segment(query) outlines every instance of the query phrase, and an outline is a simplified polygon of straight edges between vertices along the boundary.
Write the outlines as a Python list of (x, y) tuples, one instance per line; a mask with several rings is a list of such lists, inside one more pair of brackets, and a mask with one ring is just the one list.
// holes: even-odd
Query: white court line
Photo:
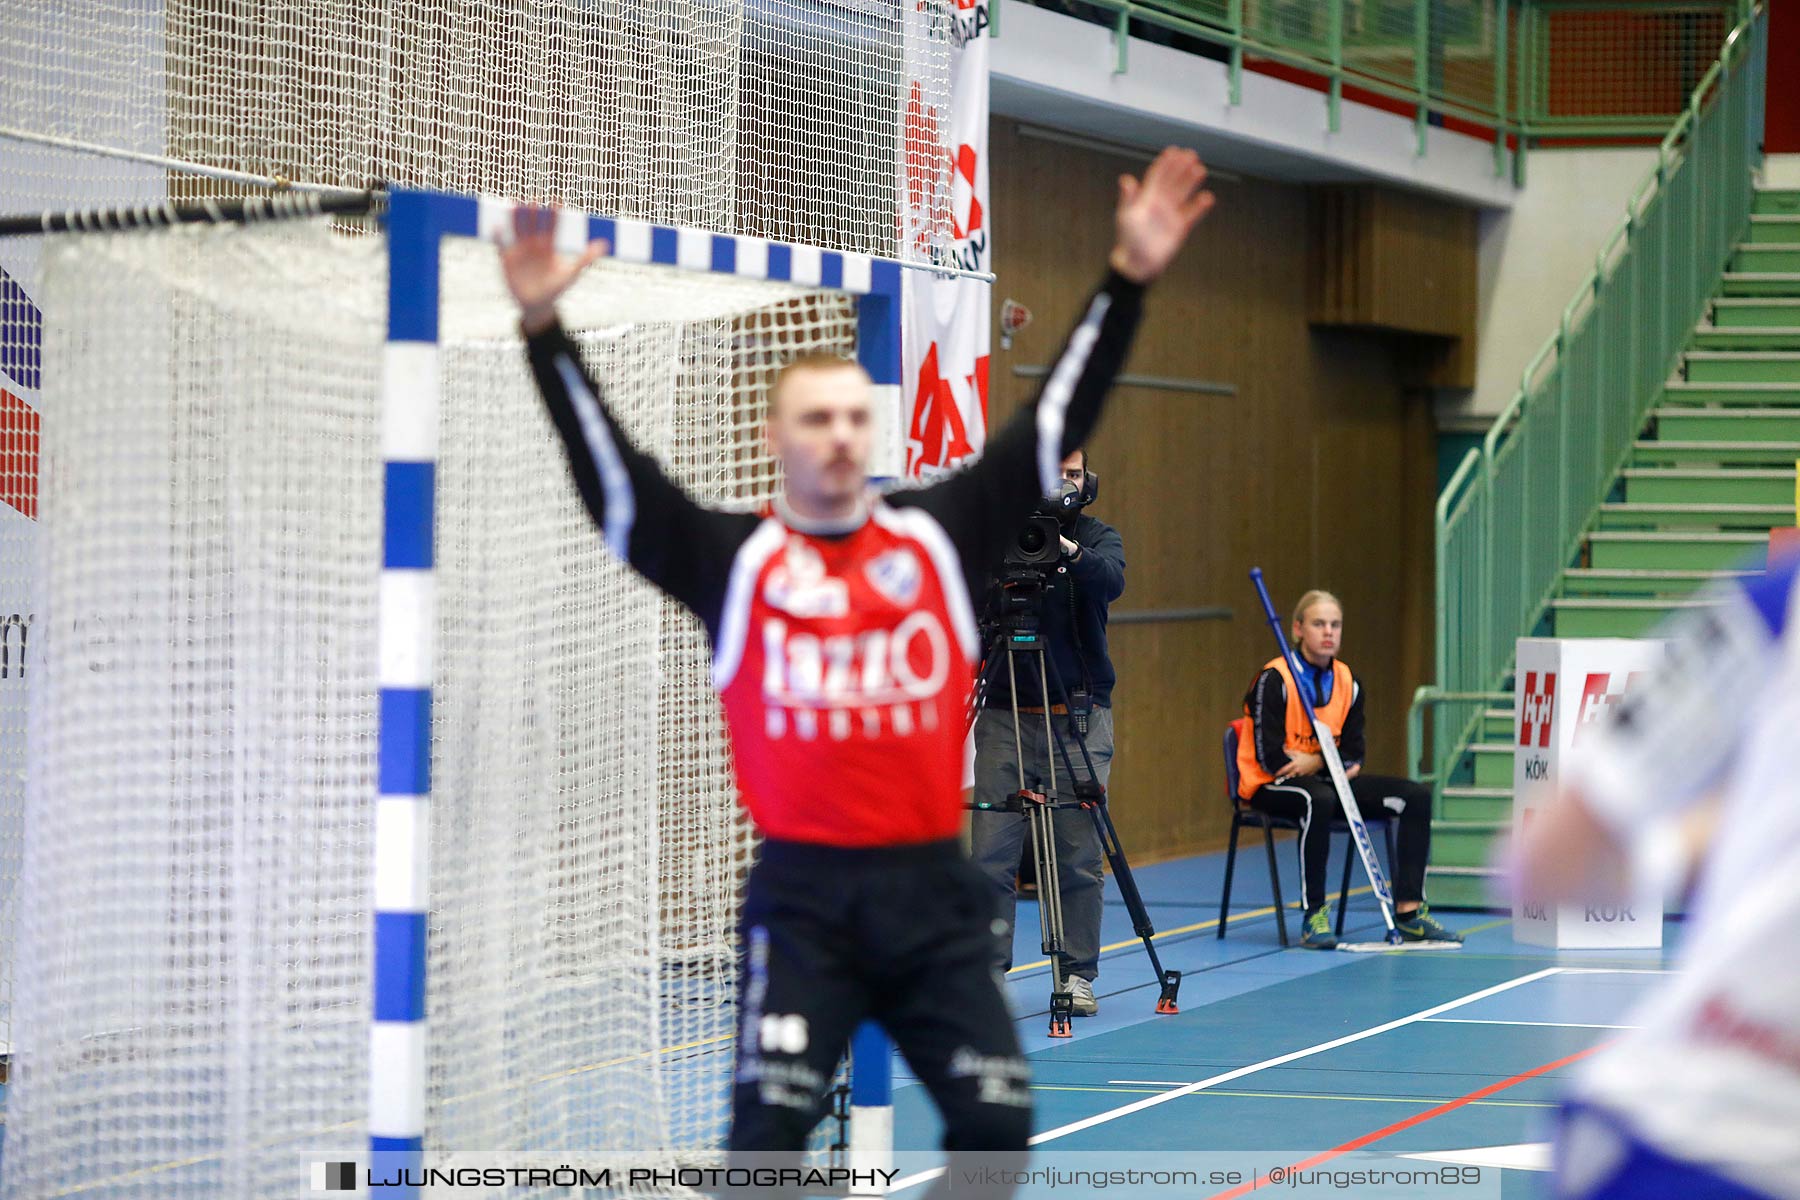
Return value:
[[(1261, 1071), (1305, 1058), (1379, 1035), (1538, 980), (1566, 972), (1564, 967), (1550, 967), (1371, 1028), (1178, 1087), (1035, 1135), (1028, 1142), (1033, 1146), (1064, 1137)], [(897, 1191), (938, 1178), (946, 1169), (940, 1166), (896, 1180), (890, 1185), (890, 1191)]]
[(1449, 1151), (1402, 1154), (1398, 1157), (1414, 1160), (1539, 1172), (1548, 1172), (1552, 1170), (1550, 1143), (1528, 1143), (1503, 1146), (1484, 1147)]
[(1643, 1027), (1632, 1025), (1594, 1023), (1518, 1020), (1451, 1018), (1428, 1018), (1424, 1023), (1448, 1023), (1511, 1026), (1553, 1027), (1609, 1029), (1637, 1029)]
[(1574, 975), (1595, 975), (1612, 974), (1635, 975), (1672, 975), (1678, 972), (1673, 969), (1628, 968), (1597, 967), (1560, 967), (1562, 973)]

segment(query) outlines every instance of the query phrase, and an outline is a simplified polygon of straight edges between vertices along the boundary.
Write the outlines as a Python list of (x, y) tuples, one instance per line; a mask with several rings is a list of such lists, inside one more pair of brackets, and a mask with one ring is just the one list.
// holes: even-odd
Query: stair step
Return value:
[(1800, 243), (1800, 214), (1752, 214), (1746, 241), (1752, 244), (1767, 244)]
[(1596, 531), (1588, 535), (1589, 566), (1596, 568), (1626, 568), (1660, 570), (1760, 569), (1766, 557), (1767, 535), (1752, 532), (1670, 531)]
[(1601, 598), (1566, 598), (1551, 600), (1551, 623), (1554, 637), (1642, 637), (1655, 629), (1670, 617), (1678, 613), (1708, 607), (1705, 601), (1643, 598), (1633, 599)]
[(1483, 867), (1493, 860), (1492, 845), (1497, 835), (1509, 827), (1510, 821), (1462, 821), (1434, 820), (1432, 824), (1431, 862), (1445, 866)]
[(1490, 797), (1443, 796), (1441, 810), (1442, 819), (1502, 822), (1510, 820), (1512, 809), (1512, 800), (1509, 792), (1503, 795)]
[(1800, 299), (1718, 297), (1712, 301), (1712, 325), (1717, 328), (1789, 327), (1800, 325)]
[(1800, 348), (1800, 327), (1771, 325), (1721, 327), (1714, 325), (1703, 325), (1696, 328), (1692, 342), (1693, 349), (1705, 351), (1782, 351)]
[(1724, 296), (1775, 296), (1800, 298), (1800, 273), (1727, 272), (1721, 276), (1721, 291)]
[(1800, 272), (1800, 244), (1788, 243), (1749, 242), (1737, 244), (1731, 258), (1730, 271), (1742, 273), (1777, 273)]
[(1610, 502), (1602, 505), (1599, 512), (1599, 528), (1607, 530), (1681, 528), (1763, 530), (1793, 524), (1795, 516), (1794, 504), (1698, 504)]
[(1500, 896), (1502, 882), (1496, 869), (1487, 867), (1430, 866), (1427, 872), (1427, 894), (1434, 910), (1475, 910), (1497, 908), (1502, 902)]
[(1640, 439), (1633, 444), (1632, 464), (1646, 466), (1660, 463), (1672, 465), (1742, 465), (1775, 467), (1800, 461), (1800, 441), (1750, 440), (1688, 440), (1664, 436), (1652, 439)]
[(1514, 713), (1509, 709), (1492, 709), (1483, 711), (1479, 725), (1479, 736), (1484, 739), (1510, 743), (1515, 731)]
[(1708, 584), (1760, 573), (1740, 570), (1668, 570), (1605, 568), (1570, 568), (1563, 572), (1561, 590), (1565, 596), (1663, 597), (1680, 598)]
[(1659, 440), (1683, 442), (1716, 441), (1730, 443), (1740, 443), (1752, 441), (1800, 443), (1800, 406), (1791, 408), (1749, 407), (1722, 409), (1698, 409), (1682, 406), (1662, 406), (1651, 411)]
[(1795, 495), (1795, 471), (1790, 469), (1627, 468), (1622, 472), (1627, 503), (1686, 503), (1773, 504), (1792, 503)]
[(1479, 787), (1510, 787), (1513, 779), (1513, 760), (1514, 748), (1509, 742), (1503, 744), (1481, 743), (1471, 745), (1469, 750), (1473, 753), (1474, 783)]
[(1769, 407), (1791, 405), (1800, 406), (1800, 384), (1671, 381), (1665, 385), (1661, 399), (1662, 405), (1688, 405)]
[(1690, 351), (1684, 356), (1686, 378), (1692, 382), (1762, 382), (1800, 385), (1800, 352), (1760, 351)]
[(1800, 189), (1758, 189), (1753, 198), (1752, 214), (1765, 215), (1800, 214)]

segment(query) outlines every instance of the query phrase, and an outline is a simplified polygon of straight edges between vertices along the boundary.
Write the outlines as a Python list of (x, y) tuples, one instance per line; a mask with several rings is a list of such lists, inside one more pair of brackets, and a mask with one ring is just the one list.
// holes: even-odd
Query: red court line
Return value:
[[(1604, 1048), (1609, 1042), (1602, 1043), (1497, 1082), (1357, 1138), (1287, 1167), (1287, 1173), (1308, 1170), (1395, 1134), (1524, 1082), (1580, 1060)], [(1261, 1176), (1249, 1183), (1215, 1195), (1209, 1200), (1234, 1200), (1270, 1183), (1269, 1176)]]

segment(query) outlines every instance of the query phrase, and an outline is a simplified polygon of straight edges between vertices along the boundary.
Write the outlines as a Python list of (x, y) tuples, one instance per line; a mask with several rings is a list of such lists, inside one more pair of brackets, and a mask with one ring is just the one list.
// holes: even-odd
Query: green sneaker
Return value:
[(1321, 907), (1310, 912), (1304, 918), (1303, 931), (1299, 944), (1302, 948), (1320, 950), (1334, 950), (1339, 942), (1333, 932), (1328, 907)]
[(1422, 903), (1416, 911), (1403, 915), (1396, 914), (1396, 926), (1404, 941), (1414, 942), (1433, 941), (1460, 943), (1464, 940), (1462, 935), (1446, 927), (1430, 915), (1429, 906)]

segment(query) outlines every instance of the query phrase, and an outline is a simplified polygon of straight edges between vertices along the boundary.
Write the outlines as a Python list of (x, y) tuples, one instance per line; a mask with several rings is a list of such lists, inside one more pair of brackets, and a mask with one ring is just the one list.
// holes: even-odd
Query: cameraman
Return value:
[[(1108, 606), (1123, 592), (1125, 564), (1122, 541), (1115, 529), (1081, 510), (1097, 496), (1097, 477), (1088, 471), (1085, 450), (1077, 449), (1061, 462), (1065, 498), (1072, 487), (1075, 495), (1059, 507), (1062, 552), (1058, 561), (1042, 568), (1047, 583), (1037, 608), (1046, 656), (1051, 662), (1050, 697), (1043, 695), (1032, 659), (1017, 662), (1019, 729), (1014, 733), (1012, 685), (1005, 662), (991, 664), (990, 686), (975, 728), (975, 797), (978, 804), (1000, 806), (1019, 789), (1019, 750), (1022, 745), (1025, 788), (1039, 792), (1047, 786), (1055, 743), (1047, 741), (1044, 720), (1046, 705), (1079, 779), (1089, 778), (1075, 735), (1085, 741), (1099, 784), (1106, 785), (1113, 751), (1112, 692), (1115, 674), (1106, 649)], [(1103, 852), (1091, 813), (1071, 807), (1053, 812), (1064, 928), (1063, 937), (1075, 1016), (1092, 1016), (1099, 1010), (1091, 985), (1097, 975), (1102, 904)], [(1017, 873), (1028, 826), (1023, 815), (999, 811), (975, 811), (971, 820), (971, 857), (1001, 895), (996, 957), (1002, 972), (1011, 968)], [(1060, 800), (1070, 801), (1075, 791), (1061, 756), (1054, 764)]]

